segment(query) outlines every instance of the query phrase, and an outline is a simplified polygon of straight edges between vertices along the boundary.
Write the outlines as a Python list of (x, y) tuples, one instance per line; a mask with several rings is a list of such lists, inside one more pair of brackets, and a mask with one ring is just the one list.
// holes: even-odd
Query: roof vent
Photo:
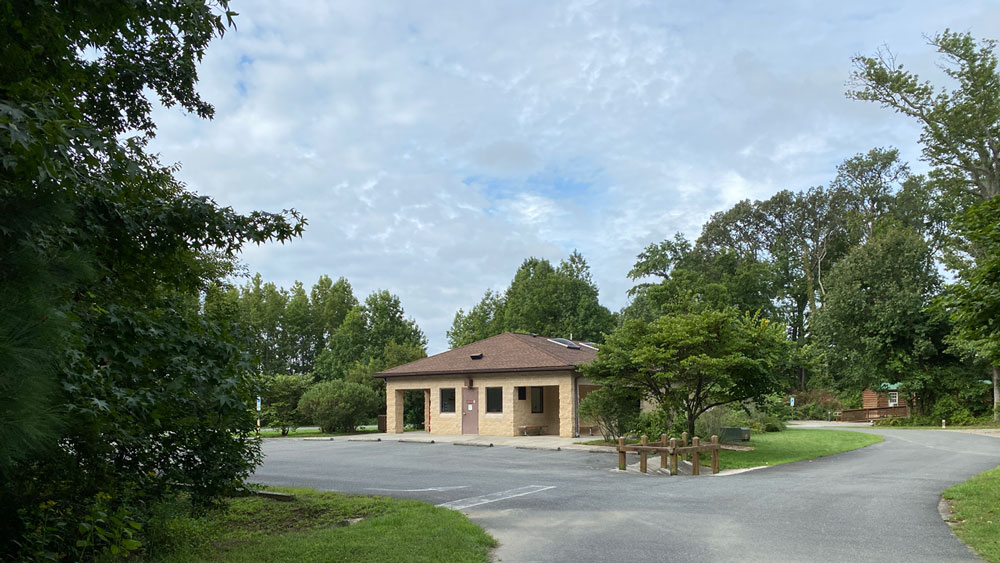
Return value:
[(475, 354), (470, 354), (470, 359), (474, 360), (478, 360), (482, 359), (484, 355), (480, 352)]
[(568, 339), (564, 338), (557, 338), (553, 339), (546, 339), (550, 342), (556, 343), (566, 348), (571, 349), (579, 350), (580, 346)]

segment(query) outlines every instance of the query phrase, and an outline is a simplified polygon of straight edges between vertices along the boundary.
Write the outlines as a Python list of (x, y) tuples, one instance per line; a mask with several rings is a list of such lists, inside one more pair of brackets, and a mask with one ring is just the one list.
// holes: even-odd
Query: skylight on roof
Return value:
[(564, 338), (557, 338), (553, 339), (546, 339), (550, 342), (553, 342), (569, 349), (574, 349), (579, 350), (580, 346), (568, 339)]
[(598, 346), (595, 342), (587, 341), (585, 342), (580, 342), (581, 345), (585, 347), (590, 348), (594, 350), (599, 350)]

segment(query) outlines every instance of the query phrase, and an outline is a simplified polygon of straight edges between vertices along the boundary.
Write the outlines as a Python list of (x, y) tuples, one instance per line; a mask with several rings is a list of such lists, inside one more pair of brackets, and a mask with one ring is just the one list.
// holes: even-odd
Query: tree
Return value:
[(829, 289), (823, 310), (814, 318), (814, 329), (818, 341), (826, 352), (833, 377), (845, 388), (874, 387), (882, 383), (904, 382), (909, 390), (923, 394), (921, 376), (938, 355), (943, 335), (940, 319), (927, 310), (940, 285), (931, 250), (919, 234), (891, 222), (877, 224), (870, 242), (856, 248), (835, 266), (829, 277)]
[(649, 323), (636, 320), (628, 321), (608, 337), (598, 352), (596, 360), (583, 367), (584, 374), (598, 382), (636, 389), (666, 411), (681, 412), (686, 417), (688, 430), (693, 435), (695, 422), (702, 413), (715, 406), (750, 400), (762, 400), (764, 396), (782, 388), (776, 373), (787, 359), (787, 343), (782, 325), (731, 308), (722, 311), (714, 310), (664, 315)]
[[(852, 89), (846, 93), (850, 98), (878, 103), (917, 120), (922, 126), (921, 139), (923, 159), (934, 167), (931, 175), (941, 191), (940, 206), (951, 211), (954, 217), (959, 217), (977, 201), (990, 201), (1000, 195), (1000, 77), (997, 70), (996, 40), (977, 41), (969, 34), (945, 30), (928, 41), (943, 57), (942, 70), (953, 83), (953, 88), (936, 88), (928, 81), (921, 82), (918, 76), (897, 63), (892, 52), (885, 48), (872, 57), (854, 57), (855, 70), (852, 74)], [(984, 250), (960, 235), (966, 231), (960, 227), (946, 249), (946, 265), (960, 273), (972, 266), (969, 260), (989, 259)], [(1000, 367), (990, 349), (982, 349), (981, 356), (993, 358), (994, 375)], [(960, 321), (965, 328), (960, 334), (973, 335), (977, 330)], [(975, 338), (965, 344), (970, 348), (988, 341)], [(994, 397), (1000, 396), (1000, 390), (994, 383)]]
[(302, 418), (297, 409), (300, 398), (310, 386), (312, 382), (310, 377), (306, 375), (291, 375), (279, 374), (265, 378), (265, 388), (262, 394), (263, 423), (270, 427), (279, 429), (282, 436), (287, 436), (289, 430), (293, 430), (299, 426)]
[[(195, 503), (211, 503), (246, 477), (260, 458), (249, 405), (258, 388), (241, 347), (247, 339), (224, 307), (204, 307), (205, 292), (234, 271), (234, 259), (244, 245), (299, 236), (305, 223), (296, 212), (239, 214), (185, 188), (172, 176), (176, 170), (144, 152), (147, 140), (155, 131), (147, 95), (207, 118), (214, 110), (195, 92), (196, 66), (209, 41), (233, 21), (226, 2), (123, 3), (98, 0), (86, 3), (7, 3), (0, 7), (0, 41), (4, 46), (4, 64), (0, 66), (0, 211), (8, 215), (0, 232), (0, 291), (6, 301), (0, 327), (0, 384), (4, 399), (0, 431), (0, 551), (14, 559), (32, 559), (52, 551), (73, 558), (136, 548), (127, 533), (141, 509), (166, 497), (176, 483), (186, 483)], [(118, 515), (105, 539), (77, 535), (80, 521), (97, 509)], [(56, 503), (47, 527), (33, 526), (49, 502)]]
[(601, 342), (604, 334), (612, 329), (616, 322), (613, 314), (599, 303), (597, 286), (593, 282), (589, 267), (582, 255), (575, 251), (555, 269), (548, 260), (531, 257), (525, 260), (517, 271), (510, 285), (502, 294), (488, 290), (481, 301), (467, 313), (460, 309), (456, 314), (452, 327), (448, 332), (449, 342), (453, 347), (463, 345), (507, 331), (526, 332)]
[(353, 289), (346, 278), (341, 277), (334, 283), (329, 276), (322, 275), (312, 289), (310, 296), (310, 302), (312, 313), (311, 337), (313, 341), (312, 347), (316, 354), (320, 353), (325, 347), (330, 337), (343, 322), (347, 314), (358, 302), (353, 293)]
[(958, 341), (961, 347), (988, 360), (992, 366), (993, 408), (994, 421), (1000, 417), (1000, 390), (997, 383), (1000, 372), (1000, 302), (1000, 198), (995, 198), (972, 207), (958, 224), (961, 234), (981, 250), (981, 257), (974, 266), (961, 271), (957, 283), (950, 286), (942, 301), (948, 309), (955, 324)]
[(461, 308), (456, 312), (452, 326), (447, 333), (450, 346), (454, 348), (475, 342), (504, 332), (504, 310), (505, 304), (502, 294), (488, 289), (479, 303), (466, 314)]
[[(649, 321), (660, 314), (682, 312), (704, 307), (720, 309), (732, 306), (744, 311), (771, 314), (774, 294), (773, 273), (769, 265), (728, 248), (712, 250), (694, 246), (679, 232), (673, 239), (650, 245), (637, 257), (637, 262), (629, 273), (630, 279), (637, 280), (654, 276), (661, 279), (658, 283), (642, 282), (630, 290), (630, 295), (643, 297), (638, 303), (649, 310), (644, 314)], [(629, 310), (625, 315), (642, 317)]]
[(944, 62), (941, 67), (946, 75), (957, 83), (954, 89), (937, 89), (928, 81), (921, 82), (918, 76), (897, 63), (894, 56), (886, 47), (872, 57), (858, 56), (853, 59), (855, 69), (851, 76), (852, 89), (847, 92), (848, 98), (875, 102), (919, 121), (923, 128), (920, 138), (924, 158), (942, 177), (956, 179), (948, 185), (979, 200), (988, 200), (1000, 194), (1000, 111), (1000, 76), (997, 72), (996, 41), (984, 40), (977, 43), (971, 35), (946, 30), (928, 41), (943, 56)]
[[(426, 338), (413, 319), (406, 318), (399, 297), (381, 289), (366, 297), (365, 304), (356, 306), (346, 314), (343, 322), (332, 335), (326, 348), (317, 358), (313, 375), (318, 382), (344, 378), (349, 373), (374, 373), (395, 366), (387, 364), (396, 359), (409, 357), (415, 359), (426, 356)], [(374, 384), (382, 385), (383, 381), (371, 379)]]

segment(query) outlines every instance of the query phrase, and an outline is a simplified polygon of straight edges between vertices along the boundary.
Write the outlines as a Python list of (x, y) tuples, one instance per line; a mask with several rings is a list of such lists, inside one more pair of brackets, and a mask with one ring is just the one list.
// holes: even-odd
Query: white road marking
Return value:
[(457, 490), (455, 489), (467, 488), (467, 486), (447, 486), (443, 487), (435, 487), (416, 489), (398, 489), (376, 488), (366, 488), (365, 490), (393, 492), (419, 492), (442, 491)]
[(480, 496), (461, 499), (437, 505), (437, 506), (459, 510), (481, 505), (544, 491), (555, 488), (554, 486), (539, 486), (535, 485), (518, 488)]

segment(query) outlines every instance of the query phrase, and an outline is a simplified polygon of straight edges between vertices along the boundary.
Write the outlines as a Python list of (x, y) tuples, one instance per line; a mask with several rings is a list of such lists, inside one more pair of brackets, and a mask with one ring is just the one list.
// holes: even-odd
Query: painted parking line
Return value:
[(467, 486), (445, 486), (443, 487), (433, 487), (417, 489), (402, 489), (380, 488), (366, 488), (366, 490), (389, 492), (428, 492), (433, 491), (440, 492), (454, 490), (463, 488), (467, 488)]
[(554, 486), (538, 486), (536, 485), (507, 490), (480, 496), (461, 499), (437, 505), (437, 506), (459, 510), (494, 502), (527, 495), (555, 488)]

